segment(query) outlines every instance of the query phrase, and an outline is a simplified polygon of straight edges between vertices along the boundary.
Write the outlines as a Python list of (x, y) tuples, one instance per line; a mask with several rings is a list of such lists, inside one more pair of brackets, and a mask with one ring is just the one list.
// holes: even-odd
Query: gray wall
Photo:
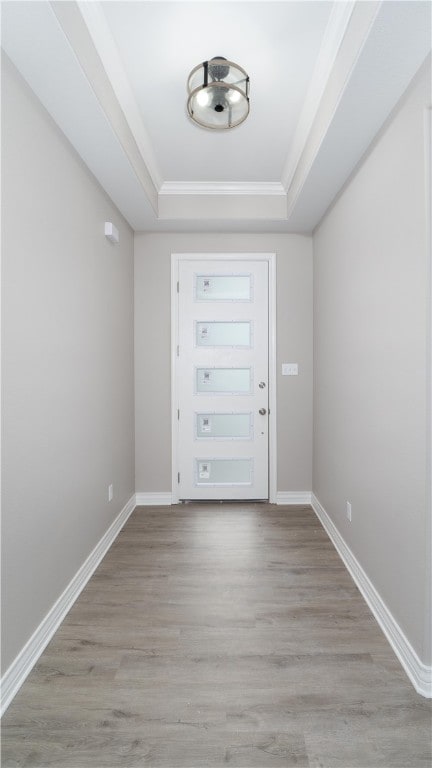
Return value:
[[(171, 492), (170, 313), (170, 268), (171, 252), (275, 252), (277, 256), (277, 395), (278, 419), (277, 447), (278, 455), (278, 491), (311, 491), (312, 425), (312, 241), (310, 237), (291, 235), (135, 234), (135, 309), (136, 431), (136, 492)], [(300, 375), (296, 377), (281, 377), (281, 362), (298, 362)]]
[[(430, 346), (428, 334), (430, 273), (425, 192), (425, 106), (430, 103), (429, 62), (372, 148), (365, 161), (314, 234), (314, 438), (313, 490), (425, 664), (430, 662), (428, 585), (430, 581), (430, 519), (428, 510), (430, 482), (430, 456), (427, 449)], [(346, 519), (346, 500), (352, 502), (352, 523)]]
[[(134, 484), (133, 281), (133, 233), (7, 60), (3, 63), (2, 200), (3, 299), (3, 599), (3, 671), (7, 668), (132, 494), (171, 490), (170, 357), (170, 252), (276, 252), (277, 258), (278, 491), (308, 491), (312, 486), (312, 239), (293, 235), (139, 234), (135, 236), (136, 480)], [(430, 485), (430, 458), (427, 448), (429, 345), (427, 334), (430, 277), (428, 260), (424, 166), (424, 108), (430, 93), (425, 71), (315, 234), (314, 243), (315, 420), (313, 489), (423, 661), (430, 664), (428, 626), (423, 607), (428, 604), (430, 520), (426, 512)], [(113, 247), (103, 236), (103, 221), (112, 220), (121, 234), (121, 246)], [(299, 362), (300, 377), (281, 377), (279, 368), (282, 362)], [(350, 525), (345, 516), (346, 499), (353, 503), (353, 519)], [(114, 483), (114, 501), (107, 502), (107, 486)]]
[[(2, 72), (2, 170), (4, 186), (2, 203), (3, 309), (3, 440), (2, 460), (3, 508), (2, 539), (3, 550), (2, 647), (3, 671), (8, 667), (134, 491), (133, 342), (133, 233), (8, 61), (4, 60)], [(114, 248), (103, 235), (104, 220), (113, 221), (120, 231), (121, 245)], [(108, 505), (107, 487), (114, 483), (114, 500)]]

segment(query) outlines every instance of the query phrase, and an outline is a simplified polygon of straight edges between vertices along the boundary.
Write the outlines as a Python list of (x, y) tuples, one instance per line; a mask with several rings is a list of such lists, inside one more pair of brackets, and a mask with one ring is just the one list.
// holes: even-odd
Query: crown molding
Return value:
[(142, 117), (127, 76), (115, 42), (99, 0), (91, 2), (79, 0), (77, 5), (116, 96), (154, 185), (158, 190), (162, 183), (162, 178), (151, 143), (143, 122)]
[(289, 167), (289, 173), (283, 180), (288, 196), (288, 211), (290, 215), (310, 174), (312, 167), (325, 140), (346, 91), (363, 49), (368, 39), (381, 6), (380, 0), (375, 0), (365, 3), (357, 0), (346, 14), (341, 14), (338, 20), (340, 26), (339, 35), (333, 34), (333, 38), (338, 46), (338, 50), (334, 52), (331, 64), (329, 55), (328, 59), (326, 80), (321, 82), (321, 92), (315, 99), (314, 111), (309, 120), (309, 125), (303, 128), (303, 146), (298, 148), (298, 155)]
[(282, 184), (279, 182), (202, 182), (177, 181), (167, 181), (162, 184), (159, 190), (159, 195), (258, 195), (283, 196), (286, 194)]
[(206, 192), (196, 191), (192, 186), (189, 192), (178, 193), (177, 191), (166, 192), (159, 195), (158, 206), (159, 221), (166, 220), (225, 221), (223, 222), (258, 220), (286, 221), (286, 211), (287, 201), (285, 193), (277, 194), (266, 194), (266, 192), (255, 190), (251, 193), (233, 190), (229, 193), (225, 190), (215, 190), (210, 189)]
[(180, 182), (172, 181), (163, 183), (159, 192), (158, 201), (159, 220), (190, 220), (194, 219), (203, 220), (224, 220), (228, 221), (270, 219), (274, 221), (286, 221), (286, 193), (280, 182)]
[(408, 88), (430, 52), (430, 7), (425, 3), (408, 3), (374, 2), (357, 2), (303, 152), (287, 193), (287, 215), (293, 231), (311, 231), (316, 227), (343, 186), (349, 179)]
[(123, 109), (95, 43), (93, 35), (82, 12), (77, 3), (52, 0), (49, 4), (62, 31), (66, 38), (106, 117), (110, 126), (122, 148), (135, 175), (144, 190), (153, 209), (157, 213), (157, 195), (158, 187), (155, 183)]
[(284, 147), (287, 158), (279, 180), (264, 182), (164, 181), (146, 126), (146, 114), (142, 115), (102, 2), (52, 2), (4, 3), (2, 48), (131, 226), (137, 231), (174, 231), (181, 225), (201, 230), (207, 221), (218, 231), (247, 225), (257, 230), (311, 233), (364, 155), (430, 50), (430, 22), (428, 4), (351, 0), (333, 3), (311, 82), (290, 147)]
[[(2, 58), (2, 68), (7, 68), (19, 88), (27, 86), (39, 104), (50, 116), (84, 163), (133, 229), (142, 229), (154, 222), (157, 203), (157, 191), (146, 173), (136, 145), (126, 125), (119, 106), (114, 103), (115, 97), (111, 91), (111, 117), (106, 113), (54, 11), (50, 2), (14, 3), (2, 4), (2, 48), (5, 54)], [(141, 162), (142, 172), (141, 176), (133, 170), (128, 154), (113, 128), (114, 119), (124, 128), (123, 139), (126, 144), (129, 136), (129, 150), (134, 151), (137, 162)], [(73, 3), (60, 3), (62, 11), (70, 11), (73, 19), (80, 21), (78, 10)], [(89, 46), (93, 46), (81, 19), (81, 28)], [(109, 96), (109, 82), (105, 77), (106, 90)]]
[(311, 130), (322, 98), (333, 68), (355, 6), (355, 0), (351, 0), (347, 2), (338, 2), (333, 5), (311, 80), (290, 149), (281, 176), (281, 182), (285, 190), (288, 190)]

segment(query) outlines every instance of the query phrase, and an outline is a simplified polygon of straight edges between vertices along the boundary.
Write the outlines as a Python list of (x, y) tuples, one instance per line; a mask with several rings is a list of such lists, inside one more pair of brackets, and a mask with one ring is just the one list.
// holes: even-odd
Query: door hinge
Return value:
[(177, 293), (179, 293), (179, 281), (177, 281)]
[(178, 421), (180, 417), (180, 410), (179, 409), (177, 410), (178, 416)]
[(177, 345), (177, 356), (179, 356), (179, 345)]
[(178, 483), (180, 483), (180, 472), (178, 472)]

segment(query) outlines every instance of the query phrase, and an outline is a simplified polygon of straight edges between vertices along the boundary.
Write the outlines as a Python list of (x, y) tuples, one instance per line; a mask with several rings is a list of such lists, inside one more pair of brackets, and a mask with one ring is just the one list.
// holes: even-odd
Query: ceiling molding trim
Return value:
[(101, 4), (98, 0), (91, 2), (78, 0), (77, 4), (99, 57), (111, 83), (113, 89), (156, 189), (159, 189), (162, 183), (162, 178), (151, 143), (129, 81)]
[(232, 195), (261, 196), (285, 196), (286, 193), (281, 182), (203, 182), (169, 181), (163, 183), (159, 191), (159, 196), (170, 195), (221, 195), (228, 196)]
[(328, 81), (335, 63), (336, 58), (341, 46), (356, 3), (355, 0), (349, 0), (345, 2), (335, 2), (330, 15), (313, 73), (296, 129), (281, 176), (281, 183), (287, 192), (290, 185), (309, 135)]
[(87, 26), (76, 2), (63, 2), (59, 0), (53, 0), (49, 4), (65, 36), (103, 111), (128, 160), (133, 171), (140, 183), (155, 213), (157, 214), (157, 189), (141, 154), (131, 130), (95, 46)]
[(33, 105), (47, 112), (65, 138), (134, 230), (145, 225), (152, 226), (155, 220), (147, 195), (108, 120), (52, 8), (48, 2), (17, 2), (2, 4), (2, 69), (11, 69), (11, 76), (23, 79), (37, 102)]
[(348, 21), (345, 33), (312, 124), (290, 181), (287, 191), (288, 217), (291, 215), (300, 194), (307, 180), (315, 160), (336, 115), (341, 101), (356, 67), (358, 61), (376, 20), (382, 4), (381, 0), (372, 0), (368, 3), (357, 0)]
[(297, 231), (313, 231), (364, 158), (372, 151), (381, 132), (385, 130), (399, 106), (415, 86), (417, 79), (430, 72), (431, 28), (430, 6), (425, 3), (383, 2), (357, 62), (352, 76), (346, 86), (336, 112), (315, 156), (305, 181), (291, 205), (290, 226)]
[(170, 220), (217, 221), (235, 222), (241, 220), (251, 220), (256, 221), (261, 220), (285, 221), (287, 208), (286, 194), (276, 195), (260, 194), (213, 194), (209, 193), (205, 194), (172, 194), (166, 193), (159, 196), (159, 220)]

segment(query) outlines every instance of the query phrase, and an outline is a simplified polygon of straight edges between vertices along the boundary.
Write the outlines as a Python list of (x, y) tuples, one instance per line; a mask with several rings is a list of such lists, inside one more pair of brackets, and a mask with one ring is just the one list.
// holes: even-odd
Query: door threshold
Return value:
[(179, 504), (192, 504), (196, 503), (203, 504), (237, 504), (260, 503), (269, 503), (269, 498), (265, 499), (179, 499)]

